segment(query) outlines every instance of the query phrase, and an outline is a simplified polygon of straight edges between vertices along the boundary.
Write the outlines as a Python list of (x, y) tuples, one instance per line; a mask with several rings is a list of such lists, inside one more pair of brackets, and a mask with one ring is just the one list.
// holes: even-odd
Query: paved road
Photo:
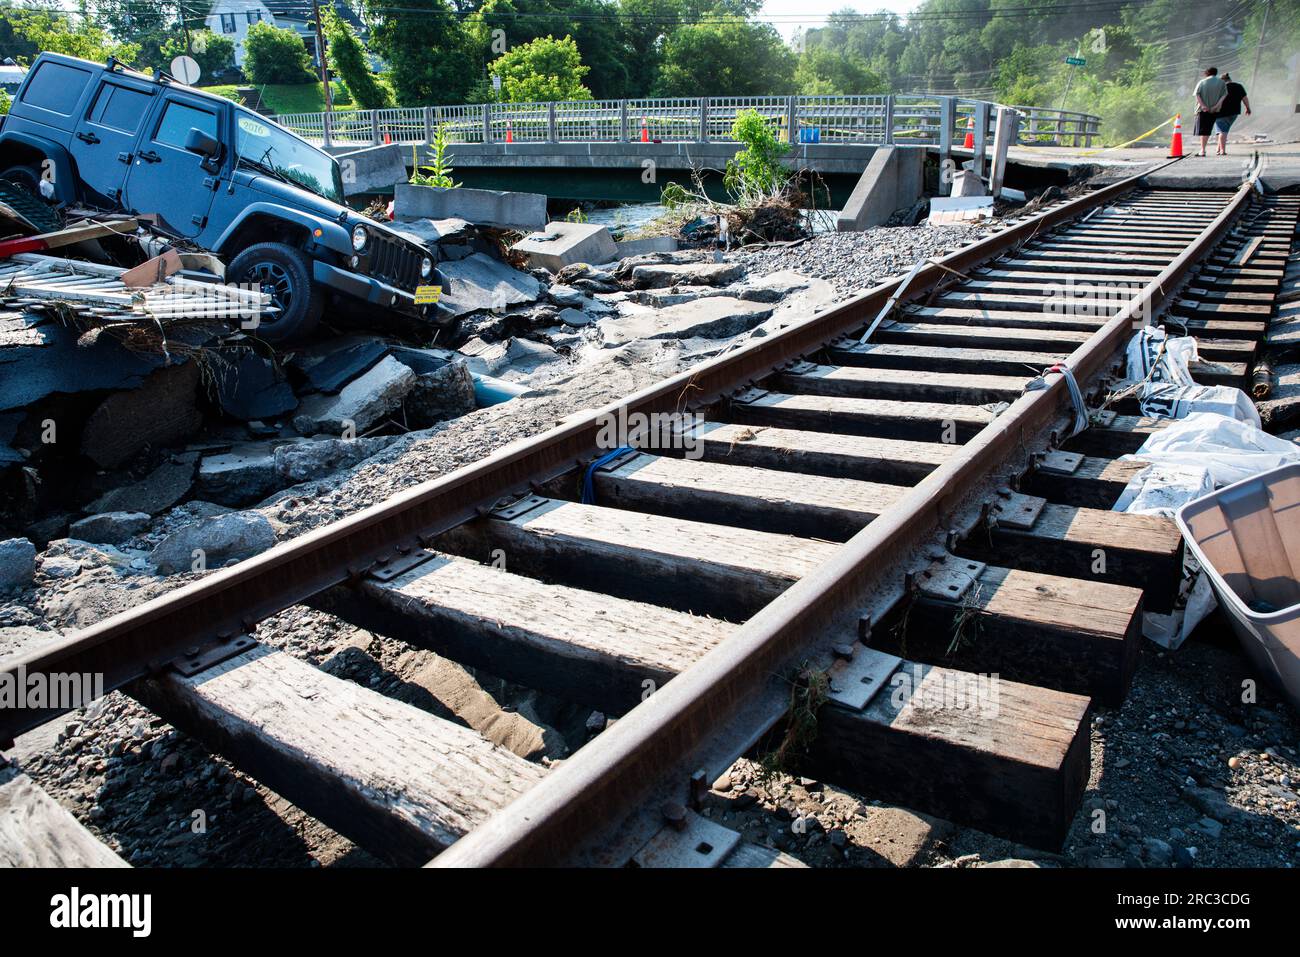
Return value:
[[(1300, 142), (1259, 145), (1229, 142), (1229, 155), (1223, 157), (1186, 155), (1181, 161), (1164, 167), (1150, 177), (1151, 185), (1176, 188), (1230, 188), (1240, 183), (1246, 169), (1258, 152), (1264, 165), (1260, 176), (1267, 188), (1279, 190), (1300, 185)], [(1132, 175), (1146, 169), (1154, 169), (1167, 162), (1167, 149), (1131, 148), (1098, 152), (1069, 147), (1013, 147), (1010, 152), (1013, 162), (1061, 168), (1083, 165), (1096, 165), (1109, 168), (1119, 175)], [(1194, 153), (1197, 143), (1190, 137), (1184, 136), (1185, 153)]]

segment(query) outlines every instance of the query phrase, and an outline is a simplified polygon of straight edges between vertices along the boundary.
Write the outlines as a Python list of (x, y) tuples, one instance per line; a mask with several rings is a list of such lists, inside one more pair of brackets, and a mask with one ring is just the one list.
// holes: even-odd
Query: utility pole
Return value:
[(1257, 43), (1257, 48), (1254, 63), (1250, 88), (1255, 91), (1263, 46), (1269, 18), (1271, 11), (1272, 0), (1267, 0), (1259, 37)]
[(318, 56), (320, 77), (322, 81), (326, 113), (332, 113), (332, 95), (328, 75), (328, 69), (325, 45), (322, 29), (320, 7), (319, 0), (312, 0), (315, 22), (315, 33)]
[(192, 54), (191, 40), (188, 20), (186, 15), (185, 0), (179, 0), (178, 4), (184, 40), (184, 49), (187, 54)]

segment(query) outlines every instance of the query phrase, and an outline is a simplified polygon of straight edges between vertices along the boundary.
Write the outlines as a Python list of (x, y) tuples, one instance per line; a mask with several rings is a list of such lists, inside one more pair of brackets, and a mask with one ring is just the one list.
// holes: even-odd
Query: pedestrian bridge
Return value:
[(449, 140), (456, 179), (479, 188), (527, 190), (567, 199), (637, 201), (657, 199), (665, 182), (689, 180), (692, 169), (721, 170), (737, 150), (731, 129), (740, 110), (756, 110), (793, 150), (786, 163), (820, 174), (834, 198), (846, 196), (876, 150), (885, 145), (932, 149), (945, 158), (971, 134), (978, 155), (991, 141), (999, 110), (1013, 110), (1020, 144), (1090, 147), (1101, 132), (1099, 116), (1037, 107), (1009, 107), (986, 100), (923, 94), (876, 95), (676, 98), (473, 104), (283, 115), (274, 118), (283, 126), (335, 153), (391, 143), (414, 146), (410, 163), (427, 163), (426, 149), (440, 128)]

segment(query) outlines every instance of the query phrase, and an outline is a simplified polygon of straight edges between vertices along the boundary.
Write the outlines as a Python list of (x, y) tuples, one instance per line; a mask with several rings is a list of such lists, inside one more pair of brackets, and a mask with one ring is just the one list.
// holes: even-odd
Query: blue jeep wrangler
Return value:
[(52, 201), (104, 210), (156, 215), (161, 231), (220, 255), (227, 262), (226, 282), (260, 284), (277, 310), (262, 319), (256, 334), (273, 343), (299, 338), (313, 330), (328, 299), (385, 310), (402, 319), (442, 326), (450, 312), (436, 303), (437, 271), (432, 253), (346, 206), (339, 165), (332, 157), (262, 116), (223, 98), (187, 87), (162, 74), (154, 78), (126, 69), (111, 59), (105, 66), (62, 55), (42, 53), (29, 71), (0, 127), (0, 177), (25, 186)]

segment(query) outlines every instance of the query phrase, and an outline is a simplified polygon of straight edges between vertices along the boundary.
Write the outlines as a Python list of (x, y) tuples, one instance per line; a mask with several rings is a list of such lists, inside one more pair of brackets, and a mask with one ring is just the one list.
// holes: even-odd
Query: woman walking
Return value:
[(1218, 135), (1216, 155), (1226, 155), (1227, 137), (1232, 126), (1244, 107), (1246, 115), (1251, 115), (1251, 110), (1246, 89), (1240, 84), (1232, 81), (1230, 74), (1225, 73), (1223, 77), (1226, 87), (1226, 92), (1215, 119), (1215, 129)]

